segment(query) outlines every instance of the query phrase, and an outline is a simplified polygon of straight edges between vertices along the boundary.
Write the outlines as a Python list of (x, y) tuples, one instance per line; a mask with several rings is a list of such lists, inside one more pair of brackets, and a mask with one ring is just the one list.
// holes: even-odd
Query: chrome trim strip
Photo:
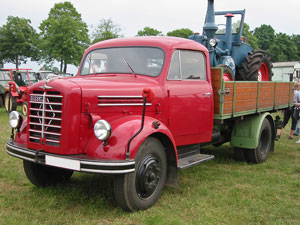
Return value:
[(30, 117), (42, 119), (56, 120), (62, 121), (61, 120), (63, 119), (60, 118), (46, 117), (41, 116), (29, 115)]
[(144, 98), (141, 96), (99, 96), (97, 97), (102, 99), (103, 98)]
[(15, 157), (18, 158), (25, 160), (31, 161), (33, 162), (36, 160), (33, 160), (33, 159), (18, 155), (14, 153), (10, 152), (7, 150), (5, 151), (10, 155)]
[(134, 167), (133, 169), (121, 170), (102, 170), (86, 169), (80, 168), (80, 171), (85, 172), (99, 173), (112, 174), (117, 174), (130, 173), (135, 171)]
[(135, 162), (134, 161), (130, 162), (120, 163), (110, 163), (96, 162), (92, 162), (84, 161), (86, 162), (82, 162), (82, 164), (87, 165), (91, 165), (106, 166), (126, 166), (135, 165)]
[[(99, 103), (98, 106), (143, 106), (143, 103)], [(146, 106), (150, 106), (153, 104), (149, 103), (146, 103)]]
[(29, 136), (29, 140), (30, 139), (40, 140), (42, 138), (38, 137)]
[[(46, 127), (61, 128), (61, 126), (55, 125), (45, 124)], [(33, 122), (29, 122), (29, 124), (42, 126), (42, 124)]]
[(46, 138), (46, 142), (59, 143), (61, 142), (59, 141), (53, 140), (47, 139)]
[(21, 153), (28, 154), (34, 156), (35, 156), (35, 153), (31, 153), (33, 152), (23, 150), (20, 148), (14, 147), (16, 146), (9, 145), (9, 147), (16, 151), (23, 152)]
[[(49, 112), (58, 113), (62, 113), (62, 111), (60, 110), (45, 110), (45, 112)], [(30, 110), (37, 111), (43, 111), (40, 109), (34, 108), (30, 108)]]
[(43, 134), (48, 134), (53, 135), (60, 136), (63, 134), (50, 132), (44, 131), (42, 129), (42, 131), (31, 129), (29, 129), (29, 131)]
[[(54, 97), (63, 98), (63, 96), (59, 95), (44, 95), (47, 97)], [(30, 96), (45, 96), (42, 94), (30, 94)]]
[(62, 103), (51, 102), (47, 102), (43, 103), (45, 102), (30, 101), (28, 102), (33, 103), (41, 104), (52, 105), (62, 105)]

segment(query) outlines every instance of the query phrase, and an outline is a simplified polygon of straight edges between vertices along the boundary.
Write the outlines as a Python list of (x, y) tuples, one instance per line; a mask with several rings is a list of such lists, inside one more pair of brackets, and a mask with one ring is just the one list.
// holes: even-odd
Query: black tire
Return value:
[(3, 94), (1, 94), (0, 97), (0, 107), (4, 106), (3, 105)]
[(27, 102), (23, 102), (22, 105), (22, 112), (24, 116), (27, 116), (28, 112), (28, 103)]
[(28, 161), (23, 160), (23, 164), (24, 170), (27, 177), (30, 181), (33, 184), (38, 187), (43, 187), (57, 184), (58, 183), (64, 182), (68, 181), (71, 177), (73, 173), (73, 171), (60, 168), (52, 167), (44, 165), (38, 164)]
[(266, 118), (265, 118), (261, 127), (258, 146), (256, 149), (248, 149), (247, 154), (247, 155), (249, 162), (256, 163), (261, 163), (265, 161), (266, 161), (274, 143), (273, 144), (274, 141), (272, 137), (272, 129), (269, 120)]
[(248, 149), (235, 147), (234, 150), (234, 159), (237, 161), (244, 162), (248, 161), (247, 153)]
[(131, 211), (144, 210), (154, 205), (158, 200), (163, 190), (166, 181), (167, 167), (166, 154), (163, 146), (159, 140), (151, 137), (146, 139), (140, 147), (135, 157), (136, 164), (135, 165), (135, 172), (127, 174), (116, 175), (114, 181), (114, 194), (116, 199), (118, 203), (123, 209), (127, 211)]
[[(271, 81), (273, 76), (272, 69), (271, 57), (265, 52), (267, 51), (259, 50), (254, 50), (247, 55), (249, 56), (246, 56), (241, 68), (239, 68), (236, 78), (236, 80), (257, 81), (261, 81), (263, 80), (258, 78), (261, 77), (267, 77), (268, 75), (268, 79), (266, 78), (262, 79)], [(265, 71), (262, 76), (261, 70)]]
[[(7, 112), (15, 111), (17, 108), (17, 104), (16, 99), (10, 94), (12, 93), (7, 93), (5, 96), (4, 101), (4, 105)], [(10, 104), (9, 102), (10, 100)]]
[(223, 69), (223, 78), (225, 81), (224, 76), (224, 74), (227, 74), (228, 78), (232, 81), (234, 80), (234, 74), (231, 68), (228, 66), (224, 64), (220, 64), (220, 65), (215, 66), (218, 67), (222, 67)]

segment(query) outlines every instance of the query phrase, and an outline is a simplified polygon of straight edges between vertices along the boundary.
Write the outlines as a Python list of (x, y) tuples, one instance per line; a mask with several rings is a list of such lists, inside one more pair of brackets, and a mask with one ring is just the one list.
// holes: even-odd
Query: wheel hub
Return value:
[(160, 179), (161, 175), (161, 169), (158, 161), (156, 157), (152, 155), (150, 155), (145, 157), (143, 161), (141, 163), (138, 169), (136, 178), (137, 180), (136, 185), (137, 183), (137, 192), (140, 197), (145, 198), (146, 198), (152, 195), (156, 189), (159, 184)]

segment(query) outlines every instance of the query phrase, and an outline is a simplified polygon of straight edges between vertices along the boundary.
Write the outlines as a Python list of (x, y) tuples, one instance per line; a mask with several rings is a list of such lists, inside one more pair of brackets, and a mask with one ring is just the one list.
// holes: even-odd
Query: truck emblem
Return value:
[(37, 102), (43, 102), (43, 96), (41, 96), (31, 95), (30, 97), (30, 101)]

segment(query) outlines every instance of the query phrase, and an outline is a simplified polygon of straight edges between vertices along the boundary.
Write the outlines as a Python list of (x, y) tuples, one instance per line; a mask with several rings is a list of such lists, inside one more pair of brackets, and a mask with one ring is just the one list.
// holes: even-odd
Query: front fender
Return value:
[[(108, 139), (106, 147), (101, 140), (99, 140), (94, 136), (92, 136), (86, 147), (85, 152), (89, 156), (95, 157), (103, 159), (114, 159), (112, 160), (124, 159), (126, 158), (127, 144), (131, 137), (140, 129), (141, 125), (141, 116), (125, 116), (127, 117), (120, 118), (110, 122), (112, 128), (112, 132), (111, 137)], [(176, 157), (177, 159), (177, 154), (175, 142), (173, 137), (171, 133), (167, 127), (162, 123), (157, 129), (153, 126), (153, 122), (158, 120), (157, 119), (150, 117), (145, 116), (144, 127), (142, 131), (133, 139), (130, 145), (130, 158), (133, 159), (139, 147), (143, 142), (146, 138), (153, 134), (157, 133), (161, 133), (168, 137), (172, 143), (175, 150)]]

